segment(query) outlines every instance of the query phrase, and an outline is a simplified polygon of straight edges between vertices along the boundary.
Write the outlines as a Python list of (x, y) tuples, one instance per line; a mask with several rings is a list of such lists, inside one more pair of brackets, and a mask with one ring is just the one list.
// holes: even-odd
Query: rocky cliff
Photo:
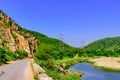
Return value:
[(30, 33), (26, 30), (20, 27), (17, 23), (4, 13), (2, 13), (4, 12), (0, 10), (0, 47), (8, 49), (12, 51), (12, 52), (16, 52), (17, 49), (26, 51), (28, 55), (28, 57), (32, 57), (32, 55), (36, 50), (38, 45), (38, 41), (33, 35), (29, 34)]

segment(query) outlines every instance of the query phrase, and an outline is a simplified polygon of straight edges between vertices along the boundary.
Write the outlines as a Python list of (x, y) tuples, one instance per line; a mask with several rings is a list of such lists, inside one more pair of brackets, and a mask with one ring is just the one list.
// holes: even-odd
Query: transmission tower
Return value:
[(60, 39), (60, 43), (59, 41), (60, 47), (59, 45), (60, 49), (60, 50), (64, 50), (64, 45), (63, 41), (64, 39), (64, 35), (62, 34), (59, 35)]

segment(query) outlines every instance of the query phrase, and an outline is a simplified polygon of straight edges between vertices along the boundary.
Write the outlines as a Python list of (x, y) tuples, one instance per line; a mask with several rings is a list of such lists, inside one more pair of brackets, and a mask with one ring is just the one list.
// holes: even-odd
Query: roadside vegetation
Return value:
[[(38, 39), (39, 45), (35, 53), (34, 54), (34, 58), (37, 64), (38, 64), (45, 70), (47, 74), (55, 80), (80, 80), (80, 77), (81, 73), (79, 72), (73, 73), (69, 72), (68, 68), (69, 68), (68, 66), (70, 66), (76, 63), (77, 62), (81, 61), (80, 60), (76, 58), (75, 60), (74, 56), (76, 56), (79, 51), (79, 49), (75, 48), (72, 47), (68, 45), (63, 42), (62, 43), (64, 46), (64, 50), (62, 47), (60, 43), (61, 43), (61, 41), (56, 39), (50, 38), (46, 36), (44, 36), (44, 35), (37, 32), (31, 31), (28, 32), (30, 33)], [(67, 58), (68, 59), (69, 58), (68, 62), (65, 62)], [(64, 69), (61, 71), (58, 69), (60, 68)], [(64, 64), (66, 65), (64, 68), (63, 65)]]
[(7, 49), (1, 48), (0, 49), (0, 65), (5, 64), (9, 61), (12, 61), (22, 59), (26, 57), (27, 53), (25, 51), (21, 50), (17, 50), (17, 51), (18, 52), (14, 53), (11, 51)]
[[(80, 72), (72, 72), (72, 74), (70, 70), (67, 69), (70, 67), (70, 66), (83, 61), (88, 62), (90, 61), (89, 58), (93, 58), (92, 59), (97, 57), (97, 58), (102, 56), (111, 57), (120, 57), (120, 37), (111, 38), (107, 38), (100, 40), (94, 42), (83, 48), (84, 49), (76, 48), (72, 47), (66, 44), (60, 40), (48, 37), (46, 35), (33, 31), (27, 30), (23, 28), (22, 28), (17, 24), (16, 24), (19, 28), (18, 30), (19, 34), (20, 34), (26, 39), (29, 37), (24, 34), (30, 33), (29, 34), (37, 38), (39, 44), (36, 50), (33, 51), (35, 52), (33, 55), (34, 60), (42, 67), (43, 67), (47, 74), (55, 80), (80, 80), (80, 76), (83, 74)], [(7, 61), (18, 60), (18, 59), (22, 59), (26, 57), (27, 57), (27, 52), (23, 50), (17, 49), (16, 52), (13, 52), (9, 50), (8, 46), (9, 40), (4, 39), (0, 34), (0, 39), (2, 40), (2, 44), (0, 45), (0, 65), (7, 63)], [(0, 26), (7, 28), (13, 27), (12, 26), (11, 22), (7, 23), (9, 24), (4, 25), (4, 23), (0, 23)], [(13, 38), (16, 39), (17, 37), (17, 35), (13, 33), (12, 34)], [(28, 42), (32, 47), (36, 47), (30, 42)], [(0, 10), (0, 13), (4, 13)], [(5, 45), (3, 46), (5, 47), (1, 47), (1, 46)], [(37, 76), (34, 77), (37, 78)], [(105, 68), (107, 67), (102, 67)]]
[[(75, 55), (71, 55), (71, 57), (68, 61), (68, 63), (64, 61), (67, 61), (63, 58), (68, 57), (67, 55), (71, 54), (69, 53), (70, 54), (66, 54), (64, 50), (63, 51), (58, 48), (59, 49), (55, 49), (54, 46), (51, 46), (47, 44), (41, 44), (38, 48), (34, 56), (35, 61), (42, 67), (44, 68), (47, 74), (51, 77), (56, 80), (79, 80), (80, 78), (80, 73), (79, 76), (73, 73), (74, 74), (64, 73), (66, 70), (67, 72), (68, 66), (75, 64), (77, 62), (79, 62), (79, 59), (73, 59), (72, 61), (72, 57)], [(58, 70), (57, 66), (63, 68), (64, 70), (63, 72)], [(67, 64), (66, 67), (63, 67), (63, 63)], [(78, 61), (75, 61), (76, 60)]]
[[(65, 74), (59, 71), (58, 70), (56, 67), (57, 66), (61, 67), (65, 70), (67, 70), (70, 66), (80, 62), (90, 62), (94, 63), (88, 59), (93, 58), (91, 59), (95, 58), (98, 58), (102, 56), (111, 57), (120, 57), (120, 54), (119, 47), (115, 45), (119, 43), (119, 40), (115, 39), (112, 40), (115, 42), (112, 42), (111, 38), (104, 41), (105, 40), (100, 41), (96, 42), (98, 41), (92, 43), (86, 47), (82, 49), (76, 48), (74, 48), (62, 42), (64, 45), (64, 50), (62, 47), (60, 43), (61, 41), (56, 39), (50, 38), (40, 33), (34, 32), (35, 31), (30, 31), (31, 34), (35, 36), (38, 40), (40, 42), (37, 50), (35, 54), (34, 53), (34, 58), (37, 63), (42, 67), (43, 67), (49, 76), (53, 77), (53, 79), (58, 80), (77, 80), (77, 79), (79, 80), (80, 76), (77, 76), (73, 74)], [(98, 42), (99, 44), (101, 46), (98, 46)], [(78, 74), (80, 75), (83, 73)], [(107, 43), (106, 44), (106, 45), (103, 44)], [(63, 65), (64, 63), (65, 67)]]

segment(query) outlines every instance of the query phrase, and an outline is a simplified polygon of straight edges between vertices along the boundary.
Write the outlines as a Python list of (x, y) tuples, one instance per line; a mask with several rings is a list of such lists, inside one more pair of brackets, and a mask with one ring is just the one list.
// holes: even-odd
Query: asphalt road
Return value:
[(17, 61), (3, 66), (0, 66), (0, 80), (34, 80), (33, 77), (33, 72), (30, 64), (30, 60), (19, 60), (21, 61)]

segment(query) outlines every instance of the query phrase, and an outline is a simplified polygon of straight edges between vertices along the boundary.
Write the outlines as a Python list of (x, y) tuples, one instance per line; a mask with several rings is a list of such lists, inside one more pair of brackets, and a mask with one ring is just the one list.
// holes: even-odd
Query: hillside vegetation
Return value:
[[(0, 10), (0, 65), (3, 64), (7, 63), (7, 61), (22, 59), (26, 57), (30, 58), (34, 58), (34, 59), (39, 65), (45, 69), (46, 73), (50, 76), (55, 80), (79, 80), (79, 77), (81, 77), (74, 74), (66, 74), (62, 72), (58, 71), (56, 66), (61, 67), (62, 67), (66, 70), (69, 66), (79, 62), (81, 61), (80, 58), (88, 57), (105, 56), (116, 57), (120, 57), (120, 37), (108, 38), (98, 40), (90, 44), (82, 49), (72, 47), (60, 40), (53, 38), (51, 38), (41, 33), (25, 29), (20, 26), (13, 20), (8, 16)], [(63, 66), (64, 63), (67, 66)]]
[[(66, 58), (73, 58), (79, 51), (79, 49), (75, 48), (74, 48), (70, 46), (59, 40), (58, 39), (50, 38), (37, 32), (32, 31), (28, 31), (32, 34), (38, 39), (39, 45), (36, 52), (34, 54), (34, 58), (37, 63), (46, 70), (46, 73), (54, 79), (57, 80), (79, 80), (80, 76), (78, 76), (73, 73), (74, 74), (64, 74), (63, 72), (59, 72), (56, 67), (57, 66), (62, 67), (64, 66), (60, 66), (64, 64), (64, 62), (62, 62), (62, 63), (58, 65), (58, 61), (61, 60), (65, 59)], [(71, 61), (70, 63), (74, 64), (75, 62), (72, 63)], [(62, 42), (62, 46), (61, 43), (61, 42)], [(63, 47), (64, 45), (64, 49)]]
[(84, 55), (91, 56), (108, 56), (119, 57), (120, 55), (120, 37), (114, 37), (112, 38), (107, 38), (96, 41), (92, 43), (85, 47), (83, 51), (84, 51)]
[(61, 60), (67, 58), (73, 58), (77, 53), (78, 55), (79, 49), (72, 47), (68, 45), (62, 41), (61, 41), (57, 39), (51, 38), (41, 33), (25, 29), (21, 27), (13, 20), (7, 15), (2, 11), (0, 9), (0, 65), (3, 64), (4, 64), (8, 61), (20, 59), (22, 59), (26, 57), (30, 58), (34, 58), (37, 63), (42, 67), (45, 69), (49, 76), (53, 77), (54, 80), (75, 80), (79, 79), (79, 76), (77, 76), (74, 74), (65, 74), (61, 72), (57, 71), (55, 66), (59, 66), (63, 64), (62, 62), (60, 65), (58, 65), (55, 63), (59, 60)]
[(20, 59), (22, 59), (26, 57), (33, 57), (33, 53), (36, 51), (38, 44), (38, 42), (36, 38), (32, 35), (29, 34), (31, 33), (27, 33), (25, 29), (21, 28), (17, 23), (4, 13), (2, 13), (4, 12), (0, 10), (0, 65), (6, 63), (8, 61)]

